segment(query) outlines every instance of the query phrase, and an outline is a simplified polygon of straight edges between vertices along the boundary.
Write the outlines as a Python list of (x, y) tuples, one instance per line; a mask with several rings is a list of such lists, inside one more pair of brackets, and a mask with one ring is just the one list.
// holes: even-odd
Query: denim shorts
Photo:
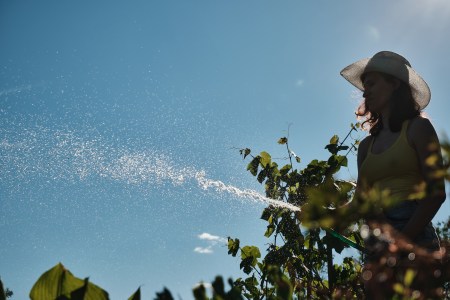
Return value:
[[(389, 224), (399, 231), (402, 231), (414, 213), (418, 206), (418, 202), (413, 200), (406, 200), (401, 202), (397, 205), (385, 211), (385, 215)], [(434, 227), (431, 222), (430, 222), (416, 238), (415, 238), (413, 242), (422, 247), (430, 251), (436, 251), (440, 249), (440, 245), (438, 236)]]

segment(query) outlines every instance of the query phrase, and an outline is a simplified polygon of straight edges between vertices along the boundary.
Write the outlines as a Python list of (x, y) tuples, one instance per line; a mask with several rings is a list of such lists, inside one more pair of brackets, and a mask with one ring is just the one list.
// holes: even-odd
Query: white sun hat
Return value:
[(362, 91), (365, 91), (361, 79), (362, 75), (369, 72), (379, 72), (391, 75), (409, 84), (414, 99), (419, 106), (420, 110), (424, 109), (430, 101), (431, 97), (431, 92), (428, 85), (414, 69), (412, 69), (411, 64), (405, 58), (398, 54), (390, 51), (382, 51), (377, 53), (371, 58), (366, 58), (358, 61), (344, 68), (340, 73), (341, 75), (353, 85)]

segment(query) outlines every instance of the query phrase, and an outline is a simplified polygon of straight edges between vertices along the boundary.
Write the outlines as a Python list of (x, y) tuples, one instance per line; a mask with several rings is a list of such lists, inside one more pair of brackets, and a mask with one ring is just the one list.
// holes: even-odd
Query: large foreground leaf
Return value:
[(30, 298), (33, 300), (49, 300), (53, 299), (58, 300), (68, 299), (75, 300), (109, 300), (108, 293), (94, 284), (87, 281), (87, 279), (83, 280), (76, 277), (59, 262), (55, 267), (42, 274), (38, 280), (34, 285), (30, 293)]
[(6, 300), (6, 295), (3, 285), (2, 281), (0, 279), (0, 300)]

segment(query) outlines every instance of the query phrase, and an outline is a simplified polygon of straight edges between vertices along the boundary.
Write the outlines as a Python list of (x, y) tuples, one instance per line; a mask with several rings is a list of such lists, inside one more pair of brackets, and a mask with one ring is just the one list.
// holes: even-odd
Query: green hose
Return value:
[(328, 229), (324, 229), (334, 237), (338, 239), (345, 244), (358, 250), (363, 252), (367, 253), (367, 249), (360, 245), (356, 243), (342, 235), (333, 230), (334, 229), (326, 228)]

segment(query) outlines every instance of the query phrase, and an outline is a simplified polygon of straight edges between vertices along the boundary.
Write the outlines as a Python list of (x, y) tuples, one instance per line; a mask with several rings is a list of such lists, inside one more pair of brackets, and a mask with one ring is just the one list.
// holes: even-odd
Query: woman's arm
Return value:
[(356, 189), (355, 194), (356, 198), (357, 197), (361, 191), (362, 187), (362, 180), (360, 174), (360, 172), (361, 166), (365, 159), (369, 150), (370, 142), (372, 138), (372, 136), (366, 136), (361, 142), (358, 148), (357, 157), (357, 162), (358, 176)]
[[(426, 196), (420, 202), (415, 212), (402, 231), (405, 236), (413, 240), (422, 232), (425, 227), (433, 218), (446, 198), (445, 189), (445, 183), (443, 178), (436, 178), (434, 175), (435, 171), (442, 167), (442, 158), (440, 144), (434, 128), (428, 119), (418, 117), (411, 122), (408, 132), (408, 137), (417, 153), (422, 174), (426, 184)], [(436, 158), (434, 164), (427, 163), (427, 158), (433, 156)]]

